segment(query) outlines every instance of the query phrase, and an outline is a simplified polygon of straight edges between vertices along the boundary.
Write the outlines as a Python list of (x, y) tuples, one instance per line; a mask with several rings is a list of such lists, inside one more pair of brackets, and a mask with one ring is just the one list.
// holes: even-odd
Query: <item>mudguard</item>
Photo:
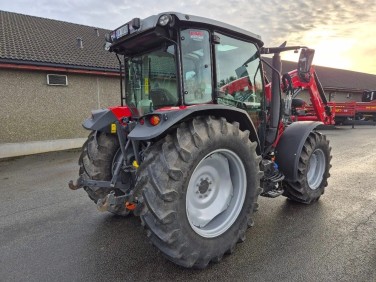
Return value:
[(278, 166), (280, 171), (282, 171), (285, 176), (285, 179), (291, 181), (296, 181), (298, 177), (298, 164), (300, 155), (302, 151), (303, 146), (306, 140), (310, 133), (314, 129), (318, 126), (323, 124), (322, 122), (310, 121), (301, 121), (299, 122), (295, 122), (288, 126), (282, 135), (277, 145), (275, 153), (276, 155), (276, 162)]
[[(246, 111), (233, 107), (215, 104), (207, 104), (205, 105), (197, 105), (189, 107), (178, 107), (170, 108), (167, 110), (157, 110), (150, 114), (144, 116), (144, 124), (138, 123), (133, 130), (129, 133), (128, 138), (132, 140), (155, 140), (165, 135), (174, 128), (174, 126), (185, 120), (187, 120), (196, 116), (210, 116), (225, 117), (228, 122), (238, 122), (241, 130), (250, 130), (250, 137), (251, 141), (256, 141), (258, 145), (258, 153), (260, 153), (259, 140), (257, 133), (252, 121)], [(152, 115), (159, 115), (161, 122), (156, 126), (151, 125), (149, 120)]]
[(83, 124), (82, 124), (85, 129), (97, 131), (106, 131), (110, 130), (109, 124), (116, 122), (118, 120), (117, 118), (111, 110), (107, 109), (99, 109), (97, 110), (92, 111), (92, 118), (89, 118), (85, 120)]

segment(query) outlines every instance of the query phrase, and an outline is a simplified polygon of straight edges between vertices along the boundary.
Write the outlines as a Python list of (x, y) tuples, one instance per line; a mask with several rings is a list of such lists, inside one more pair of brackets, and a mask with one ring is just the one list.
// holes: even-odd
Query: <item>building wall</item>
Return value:
[[(346, 102), (357, 101), (355, 102), (361, 101), (362, 97), (362, 93), (339, 92), (330, 92), (326, 91), (326, 96), (328, 100), (328, 101), (335, 102)], [(310, 104), (310, 96), (308, 92), (309, 91), (303, 90), (298, 94), (297, 98), (298, 98), (302, 99)]]
[(7, 143), (76, 138), (85, 137), (89, 134), (81, 125), (84, 119), (89, 116), (91, 110), (112, 105), (118, 105), (120, 102), (120, 89), (118, 77), (108, 77), (91, 75), (71, 74), (67, 74), (68, 78), (68, 86), (51, 86), (47, 85), (47, 72), (30, 71), (10, 70), (0, 69), (0, 100), (1, 104), (0, 119), (0, 143)]
[[(362, 100), (362, 93), (341, 92), (331, 92), (330, 95), (330, 101), (341, 102), (352, 102), (350, 101), (361, 102)], [(329, 98), (329, 95), (328, 96)]]

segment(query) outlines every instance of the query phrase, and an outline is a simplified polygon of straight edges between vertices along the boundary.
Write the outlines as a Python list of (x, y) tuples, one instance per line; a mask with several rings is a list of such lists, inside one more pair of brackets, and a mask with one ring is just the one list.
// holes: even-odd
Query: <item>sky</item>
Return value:
[[(59, 20), (108, 29), (115, 29), (135, 17), (143, 18), (160, 12), (173, 11), (207, 17), (240, 27), (260, 35), (267, 47), (275, 47), (287, 41), (288, 45), (304, 45), (316, 50), (313, 64), (368, 73), (376, 74), (376, 0), (317, 0), (313, 1), (303, 0), (194, 0), (187, 1), (157, 0), (62, 0), (58, 1), (44, 0), (0, 0), (0, 10)], [(297, 61), (298, 55), (292, 52), (283, 54), (283, 59)]]

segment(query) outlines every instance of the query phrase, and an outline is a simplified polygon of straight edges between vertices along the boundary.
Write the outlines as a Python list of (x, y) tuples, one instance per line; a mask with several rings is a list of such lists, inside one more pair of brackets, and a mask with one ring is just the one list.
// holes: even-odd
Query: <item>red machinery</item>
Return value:
[(324, 91), (319, 81), (316, 73), (313, 66), (311, 68), (309, 81), (307, 82), (301, 80), (298, 75), (297, 70), (294, 70), (288, 73), (292, 80), (292, 86), (294, 89), (299, 88), (308, 90), (310, 96), (311, 104), (310, 106), (305, 106), (306, 114), (297, 116), (297, 120), (302, 121), (308, 121), (306, 120), (315, 121), (320, 121), (326, 125), (334, 124), (335, 112), (332, 105), (326, 101)]
[[(319, 88), (315, 87), (320, 84), (310, 83), (302, 83), (297, 76), (296, 71), (289, 72), (289, 74), (293, 80), (292, 84), (294, 89), (301, 88), (309, 90), (311, 105), (298, 98), (293, 99), (292, 108), (292, 121), (320, 121), (327, 125), (340, 124), (347, 120), (371, 120), (376, 121), (376, 91), (366, 91), (363, 93), (362, 102), (357, 102), (353, 101), (347, 102), (327, 102), (325, 97), (320, 94)], [(315, 75), (315, 80), (317, 77), (312, 66), (311, 73)]]
[[(305, 102), (303, 100), (294, 98), (289, 102), (287, 97), (284, 103), (288, 104), (291, 103), (292, 105), (288, 105), (285, 114), (289, 115), (292, 121), (319, 121), (326, 125), (335, 125), (336, 105), (338, 104), (327, 102), (324, 92), (313, 66), (312, 66), (304, 79), (298, 75), (298, 70), (295, 69), (282, 77), (282, 89), (286, 94), (291, 89), (291, 96), (294, 97), (297, 93), (294, 94), (294, 91), (308, 90), (310, 97), (311, 105), (309, 105)], [(237, 100), (235, 96), (249, 92), (251, 93), (256, 92), (249, 80), (249, 77), (242, 77), (227, 84), (221, 87), (220, 90), (233, 97)], [(266, 101), (271, 101), (271, 83), (267, 83), (265, 89), (265, 95)], [(370, 110), (370, 106), (362, 105), (363, 108)], [(259, 106), (260, 104), (256, 102), (254, 105)], [(373, 109), (376, 110), (376, 101)], [(345, 113), (347, 114), (347, 110), (345, 109)]]
[[(119, 61), (121, 92), (121, 102), (119, 106), (92, 111), (92, 116), (83, 123), (84, 128), (91, 131), (79, 158), (79, 176), (76, 183), (70, 182), (69, 187), (74, 190), (83, 188), (99, 210), (125, 216), (131, 213), (140, 217), (150, 241), (171, 261), (181, 266), (203, 268), (211, 261), (219, 261), (225, 253), (231, 253), (237, 243), (244, 240), (247, 227), (253, 225), (252, 214), (257, 208), (258, 195), (273, 198), (283, 195), (294, 201), (306, 204), (314, 203), (320, 198), (328, 184), (331, 156), (331, 148), (326, 136), (315, 130), (322, 122), (331, 123), (332, 113), (311, 64), (314, 50), (299, 46), (265, 48), (258, 35), (218, 21), (177, 13), (163, 13), (143, 19), (134, 18), (106, 36), (108, 50), (116, 54)], [(309, 89), (318, 121), (291, 122), (291, 105), (296, 89)], [(281, 77), (281, 51), (302, 49), (297, 70)], [(265, 83), (263, 54), (273, 54), (271, 84)]]
[[(320, 121), (327, 125), (331, 125), (335, 124), (335, 106), (333, 103), (329, 103), (326, 99), (324, 91), (315, 71), (312, 65), (306, 81), (302, 80), (298, 75), (297, 69), (288, 73), (288, 75), (284, 75), (284, 77), (291, 77), (291, 84), (292, 85), (288, 86), (296, 91), (304, 90), (308, 90), (310, 97), (311, 104), (309, 105), (301, 100), (293, 99), (292, 106), (292, 115), (291, 119), (294, 121)], [(297, 95), (296, 92), (293, 97)]]
[(362, 98), (362, 102), (357, 102), (353, 101), (349, 102), (339, 102), (331, 103), (335, 105), (336, 123), (341, 123), (348, 119), (353, 119), (353, 120), (357, 119), (362, 120), (371, 120), (376, 121), (376, 91), (364, 91)]

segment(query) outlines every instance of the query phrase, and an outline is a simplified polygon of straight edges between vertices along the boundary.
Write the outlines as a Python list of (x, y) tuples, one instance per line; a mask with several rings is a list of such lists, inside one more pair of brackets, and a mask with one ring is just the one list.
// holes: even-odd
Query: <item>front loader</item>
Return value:
[[(306, 80), (314, 79), (310, 74), (312, 55), (308, 48), (298, 46), (266, 48), (258, 35), (224, 23), (200, 17), (177, 13), (164, 13), (143, 19), (135, 18), (106, 36), (107, 48), (119, 58), (122, 90), (120, 106), (92, 111), (92, 116), (82, 125), (91, 132), (79, 158), (79, 177), (76, 183), (69, 182), (70, 189), (84, 188), (100, 210), (122, 215), (133, 214), (140, 217), (149, 239), (170, 261), (185, 267), (205, 268), (211, 261), (220, 261), (224, 254), (233, 252), (237, 243), (245, 239), (247, 228), (253, 225), (253, 214), (257, 209), (259, 195), (269, 197), (285, 196), (294, 201), (310, 204), (319, 199), (328, 183), (331, 156), (329, 144), (325, 136), (315, 130), (320, 122), (291, 122), (291, 98), (289, 93), (281, 93), (281, 52), (302, 49), (297, 72), (298, 76)], [(262, 54), (273, 54), (271, 84), (265, 79)]]

